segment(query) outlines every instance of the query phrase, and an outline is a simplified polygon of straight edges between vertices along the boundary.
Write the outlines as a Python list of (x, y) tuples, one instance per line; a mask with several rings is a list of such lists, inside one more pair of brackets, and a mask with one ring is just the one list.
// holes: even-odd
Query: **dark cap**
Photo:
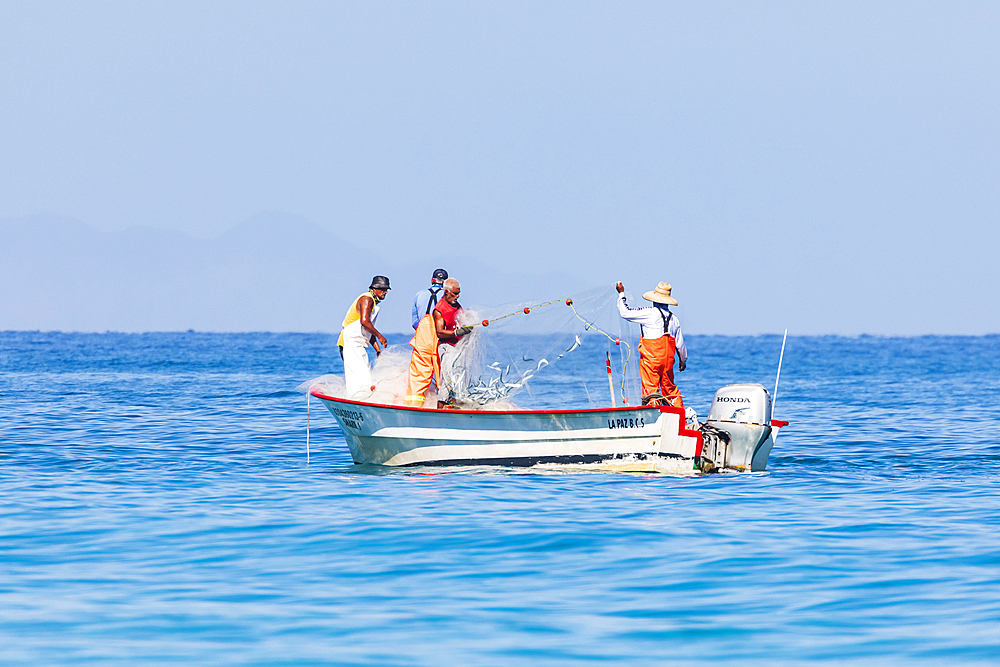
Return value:
[(448, 278), (448, 271), (439, 268), (434, 271), (432, 275), (432, 283), (441, 283)]
[(387, 290), (391, 289), (389, 284), (389, 280), (387, 277), (378, 275), (373, 277), (372, 282), (369, 289), (382, 289)]

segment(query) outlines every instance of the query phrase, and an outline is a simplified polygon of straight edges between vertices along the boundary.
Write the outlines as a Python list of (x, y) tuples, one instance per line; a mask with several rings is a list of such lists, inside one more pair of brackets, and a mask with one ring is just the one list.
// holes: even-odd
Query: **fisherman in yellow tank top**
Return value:
[(346, 391), (348, 398), (360, 393), (369, 394), (374, 390), (366, 349), (370, 340), (374, 345), (378, 355), (386, 345), (388, 340), (373, 326), (379, 310), (379, 303), (385, 299), (390, 288), (388, 278), (384, 276), (375, 276), (368, 291), (356, 298), (346, 313), (338, 343), (344, 364)]

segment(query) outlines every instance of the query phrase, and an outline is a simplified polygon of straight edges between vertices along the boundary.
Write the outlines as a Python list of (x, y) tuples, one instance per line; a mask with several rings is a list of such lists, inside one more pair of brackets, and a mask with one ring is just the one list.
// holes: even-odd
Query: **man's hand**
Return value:
[(680, 360), (679, 365), (679, 371), (685, 371), (686, 367), (686, 361), (684, 360)]
[(383, 335), (379, 334), (377, 334), (377, 338), (383, 348), (387, 346), (387, 340)]
[(623, 283), (619, 281), (616, 285), (616, 289), (618, 293), (622, 293), (624, 292), (624, 288)]
[(462, 337), (469, 334), (473, 331), (473, 326), (462, 326), (455, 329), (455, 335), (458, 337)]

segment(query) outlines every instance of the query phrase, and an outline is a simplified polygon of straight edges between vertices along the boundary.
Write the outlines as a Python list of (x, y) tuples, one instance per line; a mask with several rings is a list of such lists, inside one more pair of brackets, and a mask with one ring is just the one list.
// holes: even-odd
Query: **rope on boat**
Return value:
[(625, 360), (622, 369), (620, 391), (622, 402), (627, 404), (628, 400), (625, 391), (626, 369), (631, 357), (631, 346), (620, 338), (614, 337), (593, 323), (581, 316), (575, 308), (572, 298), (557, 299), (534, 306), (529, 306), (524, 308), (493, 319), (484, 319), (481, 323), (477, 323), (471, 326), (488, 326), (492, 322), (496, 322), (522, 313), (527, 315), (533, 310), (560, 302), (564, 302), (570, 307), (577, 318), (585, 324), (585, 331), (592, 329), (602, 334), (617, 346), (624, 344), (627, 351)]
[[(533, 310), (556, 303), (563, 301), (563, 299), (557, 299), (552, 301), (551, 301), (534, 306), (525, 307), (521, 310), (516, 311), (502, 316), (491, 319), (484, 319), (480, 324), (483, 326), (487, 326), (492, 322), (496, 322), (522, 313), (524, 314), (528, 314)], [(571, 303), (571, 299), (566, 299), (567, 303)], [(476, 326), (475, 324), (471, 326)]]
[[(539, 304), (535, 306), (527, 306), (522, 309), (491, 319), (484, 319), (480, 322), (468, 326), (488, 326), (492, 322), (500, 321), (522, 313), (527, 315), (533, 310), (557, 303), (563, 302), (570, 307), (577, 318), (585, 324), (585, 331), (592, 329), (602, 334), (617, 346), (624, 344), (627, 351), (622, 369), (620, 391), (622, 402), (627, 404), (628, 400), (625, 391), (626, 369), (631, 357), (631, 347), (628, 342), (623, 340), (619, 337), (614, 337), (593, 323), (581, 316), (575, 308), (572, 298), (557, 299)], [(612, 394), (612, 402), (614, 398)]]
[(628, 342), (612, 336), (600, 328), (595, 324), (590, 322), (584, 318), (577, 312), (573, 303), (572, 299), (566, 299), (566, 304), (570, 306), (577, 318), (581, 320), (586, 325), (585, 330), (593, 329), (607, 337), (609, 341), (614, 342), (617, 347), (624, 343), (627, 350), (626, 360), (623, 364), (621, 384), (620, 392), (623, 403), (627, 403), (627, 398), (625, 394), (625, 374), (627, 366), (631, 356), (631, 348)]

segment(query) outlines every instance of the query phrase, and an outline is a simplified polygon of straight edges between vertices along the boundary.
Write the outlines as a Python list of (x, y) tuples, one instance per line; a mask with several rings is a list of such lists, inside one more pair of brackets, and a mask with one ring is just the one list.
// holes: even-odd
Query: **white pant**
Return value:
[(346, 341), (343, 350), (343, 357), (347, 398), (362, 392), (366, 395), (371, 393), (371, 375), (368, 357), (364, 346), (351, 341)]
[(358, 394), (368, 396), (371, 392), (372, 379), (366, 350), (368, 343), (359, 322), (355, 322), (344, 329), (343, 361), (344, 365), (346, 390), (346, 397), (350, 398)]

